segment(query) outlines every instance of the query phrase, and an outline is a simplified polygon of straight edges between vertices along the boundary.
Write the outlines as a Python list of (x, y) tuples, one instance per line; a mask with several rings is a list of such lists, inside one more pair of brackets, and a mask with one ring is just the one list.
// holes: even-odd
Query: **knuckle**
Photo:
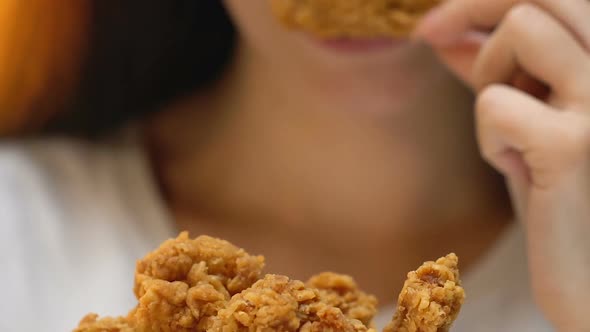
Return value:
[(532, 25), (531, 22), (535, 21), (537, 17), (538, 11), (537, 7), (535, 5), (528, 3), (519, 3), (510, 9), (506, 15), (503, 22), (504, 27), (509, 30), (513, 33), (523, 33), (528, 32)]
[(502, 93), (502, 89), (499, 85), (493, 84), (488, 86), (481, 90), (477, 97), (476, 104), (477, 108), (480, 108), (484, 110), (489, 108), (496, 103), (497, 98), (500, 97), (501, 91)]
[(498, 113), (501, 111), (500, 106), (500, 101), (504, 96), (504, 88), (500, 85), (493, 84), (486, 87), (478, 94), (476, 101), (476, 116), (478, 143), (481, 155), (483, 159), (493, 164), (496, 153), (496, 143), (494, 139), (495, 134), (494, 134), (501, 122), (501, 117)]
[(498, 101), (504, 97), (504, 87), (496, 84), (492, 84), (484, 88), (478, 95), (476, 101), (476, 115), (479, 122), (484, 123), (491, 122), (494, 118), (494, 112), (498, 107)]

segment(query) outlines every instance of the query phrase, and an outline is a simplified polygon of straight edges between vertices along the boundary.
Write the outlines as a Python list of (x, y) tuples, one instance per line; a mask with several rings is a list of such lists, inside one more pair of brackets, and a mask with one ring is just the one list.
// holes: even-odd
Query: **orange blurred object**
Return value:
[(75, 86), (83, 56), (89, 18), (88, 2), (77, 0), (1, 0), (0, 5), (0, 135), (11, 134), (39, 126), (55, 112), (64, 106)]

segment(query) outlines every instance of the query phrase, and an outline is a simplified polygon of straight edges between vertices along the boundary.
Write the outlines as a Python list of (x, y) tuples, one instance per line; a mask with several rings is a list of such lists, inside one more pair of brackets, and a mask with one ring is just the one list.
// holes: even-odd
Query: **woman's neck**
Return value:
[[(272, 60), (259, 58), (253, 50), (242, 49), (235, 64), (223, 80), (206, 95), (200, 96), (157, 116), (146, 126), (156, 170), (166, 197), (179, 221), (179, 227), (225, 237), (254, 251), (267, 252), (269, 248), (283, 248), (270, 265), (289, 273), (314, 271), (331, 266), (339, 271), (367, 276), (379, 273), (383, 258), (378, 253), (403, 252), (403, 257), (386, 257), (398, 261), (387, 269), (386, 275), (404, 277), (403, 271), (418, 260), (444, 254), (446, 249), (454, 248), (466, 257), (489, 244), (499, 227), (488, 220), (507, 218), (504, 192), (493, 174), (478, 157), (471, 121), (469, 94), (438, 67), (427, 52), (412, 50), (400, 55), (414, 74), (409, 76), (402, 72), (389, 74), (375, 73), (379, 85), (348, 83), (344, 74), (335, 73), (335, 78), (311, 79), (312, 73), (302, 73), (303, 68), (280, 68)], [(458, 243), (455, 234), (468, 225), (470, 238)], [(373, 291), (383, 293), (388, 285), (380, 278)], [(312, 260), (306, 258), (318, 248), (327, 254)], [(365, 259), (366, 263), (358, 266), (362, 271), (353, 271), (357, 265), (346, 258)], [(282, 264), (279, 259), (289, 257), (289, 264)], [(408, 77), (414, 77), (417, 82), (409, 82)]]

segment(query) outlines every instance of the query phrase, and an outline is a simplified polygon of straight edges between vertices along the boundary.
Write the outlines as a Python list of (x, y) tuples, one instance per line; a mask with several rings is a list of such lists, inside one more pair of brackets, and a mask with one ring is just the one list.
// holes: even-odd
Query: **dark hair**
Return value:
[(231, 57), (235, 38), (235, 30), (220, 0), (92, 0), (91, 11), (91, 29), (88, 42), (89, 48), (83, 65), (81, 80), (68, 109), (48, 124), (47, 130), (94, 136), (117, 127), (133, 118), (157, 110), (172, 99), (188, 94), (213, 81), (220, 75)]

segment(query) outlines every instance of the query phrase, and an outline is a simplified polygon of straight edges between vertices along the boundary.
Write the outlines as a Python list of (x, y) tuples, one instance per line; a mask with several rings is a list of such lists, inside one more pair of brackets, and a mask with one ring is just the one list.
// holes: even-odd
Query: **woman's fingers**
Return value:
[(576, 131), (568, 117), (563, 113), (556, 112), (548, 105), (521, 91), (505, 85), (490, 85), (480, 93), (477, 101), (476, 112), (478, 135), (481, 153), (486, 160), (511, 179), (519, 183), (533, 181), (531, 185), (538, 188), (545, 188), (551, 185), (557, 179), (551, 178), (557, 174), (556, 170), (565, 169), (564, 163), (574, 163), (573, 157), (582, 151), (573, 151), (574, 147), (582, 144), (571, 144), (573, 140), (577, 140)]
[(528, 4), (520, 4), (511, 9), (489, 41), (482, 50), (474, 67), (473, 79), (477, 89), (482, 89), (493, 83), (510, 83), (521, 70), (548, 85), (559, 98), (572, 101), (588, 95), (587, 91), (590, 86), (590, 64), (587, 53), (568, 31), (564, 26), (536, 5)]
[(587, 23), (590, 16), (590, 1), (585, 0), (459, 0), (449, 0), (430, 13), (416, 31), (417, 35), (439, 46), (447, 45), (455, 41), (468, 31), (475, 30), (490, 30), (497, 26), (511, 9), (519, 4), (531, 3), (536, 5), (549, 13), (564, 25), (586, 49), (590, 51), (590, 27)]
[(483, 156), (491, 163), (504, 173), (511, 173), (510, 165), (507, 165), (501, 157), (512, 151), (523, 152), (532, 148), (540, 138), (536, 137), (538, 132), (545, 132), (549, 125), (545, 119), (553, 113), (546, 105), (508, 86), (502, 85), (493, 85), (488, 87), (479, 94), (476, 106), (476, 116), (478, 132), (478, 139)]

